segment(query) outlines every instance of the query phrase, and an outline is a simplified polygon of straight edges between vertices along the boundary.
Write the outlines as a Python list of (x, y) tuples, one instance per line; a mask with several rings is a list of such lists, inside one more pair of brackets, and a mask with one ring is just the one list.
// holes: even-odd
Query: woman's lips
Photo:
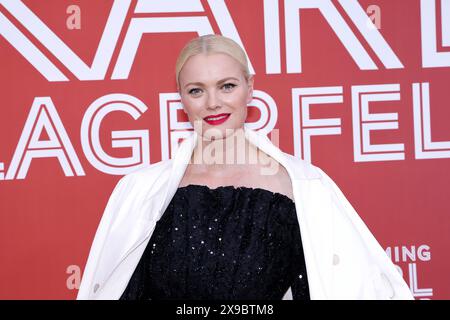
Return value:
[(227, 120), (229, 118), (230, 114), (228, 113), (224, 113), (222, 114), (214, 115), (206, 117), (204, 119), (208, 124), (213, 125), (217, 125), (221, 124)]

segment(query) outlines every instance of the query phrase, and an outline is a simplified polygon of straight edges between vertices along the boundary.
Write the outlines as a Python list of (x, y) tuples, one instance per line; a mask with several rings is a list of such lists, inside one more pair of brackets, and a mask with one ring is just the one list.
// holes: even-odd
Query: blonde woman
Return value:
[(371, 233), (337, 186), (321, 169), (282, 151), (263, 134), (246, 128), (247, 105), (252, 99), (254, 77), (249, 72), (246, 56), (241, 47), (231, 39), (216, 34), (194, 38), (182, 50), (176, 63), (176, 80), (183, 107), (194, 129), (191, 135), (181, 143), (173, 159), (159, 162), (125, 176), (119, 181), (109, 200), (94, 239), (79, 290), (78, 299), (168, 300), (174, 299), (262, 300), (300, 299), (413, 299), (408, 286)]

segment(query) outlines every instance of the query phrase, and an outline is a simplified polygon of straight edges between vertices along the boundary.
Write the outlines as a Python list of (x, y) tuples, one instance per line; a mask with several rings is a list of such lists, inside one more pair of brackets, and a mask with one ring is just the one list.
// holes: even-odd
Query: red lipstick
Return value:
[(223, 114), (211, 115), (209, 116), (204, 118), (204, 119), (208, 124), (213, 125), (218, 125), (223, 123), (229, 118), (230, 114), (231, 113), (221, 113)]

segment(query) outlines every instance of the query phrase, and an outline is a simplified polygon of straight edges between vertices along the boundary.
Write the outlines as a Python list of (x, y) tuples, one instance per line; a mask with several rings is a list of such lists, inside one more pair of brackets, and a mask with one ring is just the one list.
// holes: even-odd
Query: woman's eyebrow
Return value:
[(190, 85), (202, 86), (204, 84), (200, 82), (190, 82), (192, 83), (188, 83), (183, 87), (185, 88), (189, 86)]
[(220, 84), (225, 82), (229, 80), (234, 80), (238, 81), (240, 80), (234, 77), (228, 77), (223, 79), (218, 81), (217, 83)]
[[(235, 77), (227, 77), (223, 79), (222, 79), (217, 82), (217, 84), (221, 84), (229, 80), (232, 80), (239, 81), (239, 79)], [(188, 87), (190, 85), (201, 86), (205, 85), (203, 83), (199, 82), (191, 82), (184, 85), (184, 88)]]

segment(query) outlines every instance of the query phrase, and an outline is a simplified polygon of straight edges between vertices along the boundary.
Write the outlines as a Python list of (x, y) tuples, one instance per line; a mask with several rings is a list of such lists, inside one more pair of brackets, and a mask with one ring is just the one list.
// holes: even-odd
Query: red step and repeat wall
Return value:
[(279, 130), (279, 148), (322, 168), (336, 181), (403, 275), (416, 299), (450, 299), (450, 258), (448, 252), (450, 241), (450, 105), (450, 0), (162, 0), (0, 0), (0, 86), (2, 100), (0, 122), (0, 299), (75, 299), (92, 240), (110, 193), (121, 176), (142, 167), (171, 157), (179, 142), (192, 129), (183, 111), (176, 90), (174, 70), (177, 54), (186, 42), (197, 35), (216, 33), (233, 38), (245, 48), (255, 79), (254, 99), (249, 107), (248, 127), (268, 133), (270, 139), (272, 130)]

